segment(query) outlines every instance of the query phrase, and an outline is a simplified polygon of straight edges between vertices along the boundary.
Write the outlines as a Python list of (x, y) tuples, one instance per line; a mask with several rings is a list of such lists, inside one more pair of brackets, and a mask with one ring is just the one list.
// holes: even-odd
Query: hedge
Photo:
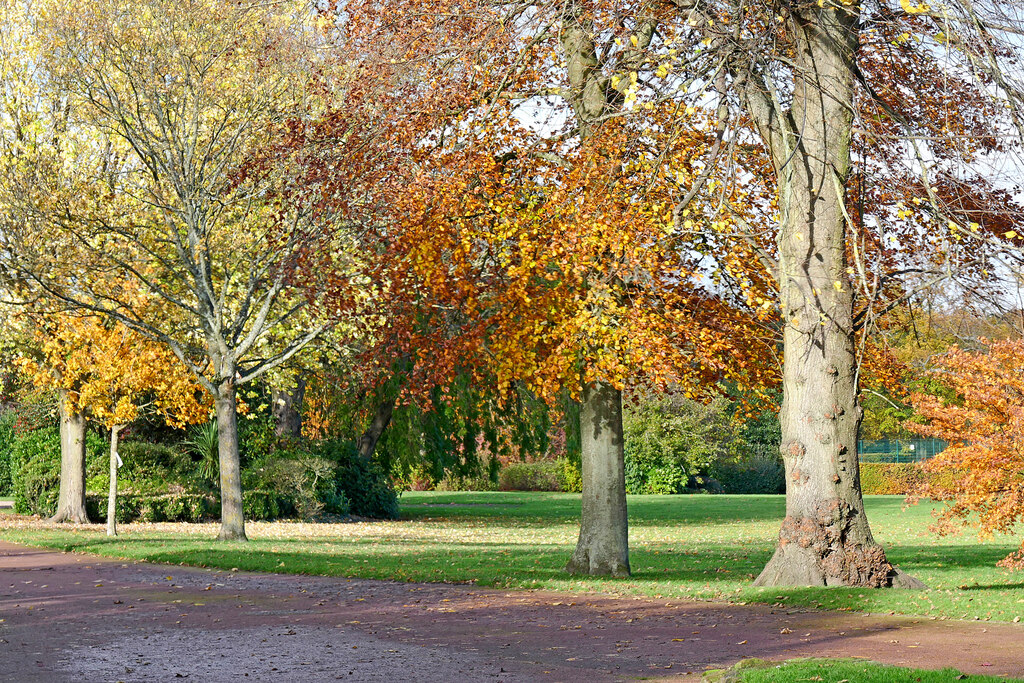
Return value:
[[(123, 523), (136, 521), (147, 522), (198, 522), (218, 519), (220, 513), (219, 502), (214, 496), (194, 493), (174, 493), (158, 495), (134, 494), (122, 494), (118, 496), (116, 509), (117, 521)], [(244, 491), (243, 496), (243, 511), (247, 520), (260, 521), (291, 517), (295, 515), (294, 501), (289, 497), (273, 491)], [(91, 521), (101, 522), (107, 518), (107, 496), (87, 495), (86, 508)]]
[[(175, 493), (158, 495), (122, 494), (117, 497), (116, 513), (117, 521), (123, 523), (136, 521), (147, 522), (197, 522), (217, 518), (219, 511), (216, 499), (209, 495), (190, 493)], [(107, 518), (107, 496), (89, 494), (86, 498), (86, 511), (92, 521), (101, 522)]]
[(862, 490), (865, 495), (906, 495), (913, 492), (925, 483), (934, 483), (949, 487), (962, 475), (954, 469), (936, 473), (923, 471), (917, 463), (860, 463), (860, 475)]
[(498, 489), (502, 491), (562, 491), (564, 487), (563, 467), (560, 461), (551, 460), (547, 461), (510, 463), (502, 468), (498, 476)]

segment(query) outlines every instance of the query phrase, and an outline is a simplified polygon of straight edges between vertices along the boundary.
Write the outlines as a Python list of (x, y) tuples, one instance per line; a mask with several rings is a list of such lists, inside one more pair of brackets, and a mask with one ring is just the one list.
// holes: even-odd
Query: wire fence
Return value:
[(948, 446), (947, 442), (937, 439), (904, 439), (898, 440), (883, 439), (879, 440), (859, 440), (858, 447), (860, 461), (868, 463), (905, 463), (918, 462), (930, 459), (943, 451)]

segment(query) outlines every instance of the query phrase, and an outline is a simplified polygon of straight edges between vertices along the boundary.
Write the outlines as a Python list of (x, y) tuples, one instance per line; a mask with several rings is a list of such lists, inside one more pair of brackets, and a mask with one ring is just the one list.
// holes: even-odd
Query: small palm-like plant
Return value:
[(202, 425), (198, 425), (191, 430), (191, 437), (186, 443), (190, 451), (199, 457), (197, 468), (198, 475), (207, 482), (216, 483), (219, 473), (219, 448), (218, 427), (216, 419)]

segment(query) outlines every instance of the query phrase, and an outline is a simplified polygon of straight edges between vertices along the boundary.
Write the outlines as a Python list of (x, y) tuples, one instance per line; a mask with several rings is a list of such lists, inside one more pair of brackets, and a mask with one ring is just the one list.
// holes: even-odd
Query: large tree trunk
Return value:
[(606, 383), (598, 383), (593, 386), (584, 386), (580, 422), (582, 461), (582, 480), (581, 526), (577, 546), (565, 570), (575, 574), (626, 576), (630, 574), (628, 554), (628, 525), (625, 489), (621, 391)]
[(221, 528), (218, 536), (219, 540), (248, 541), (245, 530), (240, 471), (240, 460), (237, 421), (236, 387), (233, 378), (221, 381), (215, 399), (217, 415), (221, 505)]
[(302, 377), (298, 377), (293, 388), (289, 389), (275, 389), (272, 398), (272, 412), (276, 425), (275, 429), (277, 437), (286, 437), (297, 438), (301, 437), (302, 421), (300, 409), (303, 401), (306, 384)]
[(372, 460), (378, 442), (383, 433), (390, 423), (395, 403), (395, 399), (384, 399), (378, 403), (373, 419), (368, 427), (361, 437), (358, 446), (359, 455), (366, 460)]
[(59, 407), (60, 416), (61, 462), (59, 497), (56, 512), (50, 521), (58, 522), (89, 523), (85, 507), (85, 441), (86, 423), (84, 415), (71, 411), (62, 395)]
[(109, 482), (107, 508), (107, 536), (117, 536), (116, 515), (118, 472), (120, 463), (118, 453), (119, 433), (122, 427), (119, 424), (111, 427), (110, 431), (109, 474), (110, 479)]
[(857, 16), (847, 9), (811, 9), (795, 12), (791, 23), (797, 40), (795, 90), (787, 124), (794, 133), (787, 144), (773, 146), (779, 189), (782, 228), (779, 237), (779, 284), (784, 330), (784, 397), (780, 416), (787, 485), (786, 511), (776, 551), (754, 584), (758, 585), (917, 586), (921, 583), (895, 570), (873, 538), (866, 518), (859, 480), (857, 438), (861, 414), (853, 319), (853, 288), (847, 274), (845, 184), (849, 173), (853, 91), (852, 61), (857, 47)]

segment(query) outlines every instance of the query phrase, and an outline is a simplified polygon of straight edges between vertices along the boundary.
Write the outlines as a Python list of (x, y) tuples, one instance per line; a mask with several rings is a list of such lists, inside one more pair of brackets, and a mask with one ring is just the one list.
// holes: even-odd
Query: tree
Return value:
[[(996, 36), (990, 18), (980, 17), (970, 3), (952, 3), (961, 14), (954, 19), (923, 4), (860, 3), (853, 0), (800, 3), (783, 0), (752, 6), (740, 3), (686, 0), (677, 4), (691, 26), (678, 68), (713, 83), (721, 130), (731, 132), (732, 146), (740, 148), (751, 134), (772, 164), (777, 230), (774, 263), (785, 355), (781, 417), (787, 478), (787, 508), (776, 551), (756, 584), (922, 586), (890, 565), (870, 532), (859, 488), (856, 446), (861, 410), (859, 401), (860, 363), (871, 322), (908, 296), (909, 277), (925, 277), (929, 284), (957, 275), (977, 283), (985, 279), (983, 241), (993, 243), (1017, 236), (1005, 226), (1018, 214), (1013, 200), (969, 164), (1004, 147), (1002, 124), (1016, 120), (1021, 90), (1004, 78), (1001, 60), (991, 53), (979, 61), (978, 56), (998, 43), (1001, 57), (1013, 58), (1014, 45)], [(964, 242), (963, 233), (983, 235), (986, 240)], [(999, 84), (997, 101), (991, 97), (993, 80)], [(995, 13), (1010, 5), (996, 1)], [(950, 125), (949, 110), (959, 112)]]
[[(222, 540), (245, 540), (236, 413), (236, 388), (283, 364), (330, 325), (314, 306), (322, 292), (294, 285), (297, 272), (324, 267), (341, 254), (341, 231), (294, 186), (287, 171), (302, 152), (283, 144), (292, 122), (310, 114), (317, 101), (308, 91), (311, 52), (304, 49), (308, 26), (302, 3), (239, 4), (210, 0), (93, 0), (71, 14), (58, 3), (40, 5), (34, 20), (41, 50), (36, 59), (52, 102), (62, 102), (59, 127), (45, 110), (38, 118), (46, 124), (31, 142), (14, 149), (16, 173), (5, 183), (5, 203), (15, 208), (3, 225), (9, 268), (30, 291), (39, 291), (69, 307), (96, 312), (170, 348), (215, 401), (219, 434)], [(127, 283), (131, 299), (112, 277)]]
[[(443, 89), (406, 87), (385, 94), (389, 112), (413, 112), (393, 124), (410, 150), (392, 168), (392, 187), (381, 234), (389, 293), (411, 312), (394, 317), (417, 347), (430, 351), (414, 364), (438, 378), (468, 371), (481, 384), (495, 383), (503, 393), (518, 382), (554, 402), (565, 391), (582, 401), (581, 421), (584, 485), (580, 538), (569, 571), (621, 575), (629, 572), (622, 454), (621, 391), (624, 384), (645, 380), (662, 386), (674, 381), (697, 393), (723, 374), (771, 379), (774, 369), (753, 361), (763, 339), (759, 316), (746, 305), (746, 291), (754, 291), (764, 278), (744, 277), (739, 307), (726, 295), (701, 285), (700, 248), (674, 234), (672, 207), (678, 184), (698, 174), (687, 162), (715, 140), (699, 123), (676, 125), (673, 104), (654, 99), (634, 117), (616, 116), (636, 100), (636, 71), (646, 63), (644, 50), (656, 33), (650, 21), (633, 41), (613, 10), (545, 5), (527, 19), (516, 4), (470, 9), (439, 3), (434, 11), (382, 16), (370, 5), (352, 13), (366, 26), (362, 43), (386, 46), (372, 66), (386, 82), (443, 84)], [(524, 122), (524, 111), (546, 97), (564, 121), (540, 132)], [(607, 30), (624, 48), (596, 54), (595, 36)], [(695, 218), (703, 212), (703, 192), (691, 209)], [(728, 371), (723, 358), (730, 353), (740, 360)], [(744, 246), (730, 255), (736, 259), (750, 253)]]
[[(938, 529), (946, 533), (954, 528), (954, 523), (977, 526), (983, 535), (998, 533), (1012, 534), (1024, 515), (1024, 377), (1024, 342), (1020, 338), (989, 342), (985, 351), (971, 352), (955, 347), (937, 359), (929, 376), (955, 398), (917, 392), (911, 398), (915, 411), (925, 422), (907, 421), (906, 428), (923, 435), (946, 440), (949, 444), (945, 450), (923, 464), (924, 469), (936, 474), (915, 495), (948, 502), (941, 514)], [(1024, 547), (1023, 543), (1021, 548), (999, 562), (1000, 566), (1017, 569), (1024, 568)]]
[(122, 325), (107, 324), (95, 315), (33, 315), (37, 353), (22, 358), (21, 369), (37, 386), (56, 389), (59, 394), (62, 429), (61, 491), (55, 521), (85, 522), (85, 490), (84, 435), (86, 419), (97, 420), (110, 432), (110, 478), (107, 515), (107, 534), (116, 536), (116, 506), (119, 434), (123, 427), (136, 419), (143, 408), (151, 405), (171, 426), (180, 427), (207, 419), (211, 406), (202, 400), (203, 392), (193, 376), (169, 350)]
[[(651, 180), (644, 190), (618, 194), (642, 206), (642, 197), (671, 212), (680, 250), (694, 249), (712, 262), (720, 282), (735, 283), (747, 305), (765, 306), (779, 318), (784, 352), (783, 452), (789, 481), (787, 511), (777, 552), (758, 581), (762, 584), (920, 585), (891, 566), (870, 533), (860, 494), (856, 453), (861, 368), (873, 324), (917, 289), (957, 276), (974, 288), (995, 280), (986, 266), (1017, 233), (1012, 228), (1020, 209), (978, 161), (1008, 149), (1006, 131), (1020, 122), (1021, 91), (1005, 67), (1020, 50), (1005, 35), (1014, 30), (1010, 3), (992, 2), (985, 17), (970, 2), (955, 3), (952, 15), (911, 3), (837, 1), (748, 3), (682, 0), (666, 7), (643, 2), (509, 5), (471, 6), (439, 2), (386, 26), (404, 37), (389, 44), (386, 64), (401, 64), (407, 73), (434, 58), (435, 67), (419, 69), (423, 83), (446, 84), (444, 103), (415, 109), (447, 113), (448, 124), (431, 120), (420, 150), (449, 145), (460, 150), (500, 136), (490, 153), (491, 173), (514, 178), (526, 159), (544, 159), (552, 169), (528, 191), (493, 193), (519, 202), (494, 222), (535, 203), (552, 207), (553, 188), (608, 188), (641, 175)], [(581, 192), (576, 198), (579, 219), (611, 217), (609, 236), (631, 225), (620, 211)], [(509, 135), (528, 117), (511, 114), (515, 102), (551, 110), (568, 124), (537, 124), (534, 137)], [(484, 155), (475, 160), (446, 157), (444, 183), (485, 194), (485, 182), (452, 183), (463, 168), (487, 178)], [(593, 252), (584, 263), (595, 266), (609, 301), (615, 301), (615, 250)], [(433, 201), (430, 216), (464, 226), (469, 217), (492, 216), (490, 204), (445, 212)], [(426, 257), (447, 265), (450, 254), (477, 254), (475, 233), (467, 242), (452, 240), (444, 253)], [(703, 141), (677, 156), (671, 146), (688, 121)], [(649, 156), (631, 156), (621, 138), (601, 151), (601, 139), (613, 139), (617, 124), (629, 143), (648, 146)], [(658, 169), (681, 174), (673, 192), (658, 196)], [(446, 277), (463, 293), (474, 280), (465, 268)], [(423, 154), (416, 156), (417, 179), (425, 178)], [(527, 321), (519, 300), (514, 315)], [(528, 335), (504, 335), (518, 344)]]

